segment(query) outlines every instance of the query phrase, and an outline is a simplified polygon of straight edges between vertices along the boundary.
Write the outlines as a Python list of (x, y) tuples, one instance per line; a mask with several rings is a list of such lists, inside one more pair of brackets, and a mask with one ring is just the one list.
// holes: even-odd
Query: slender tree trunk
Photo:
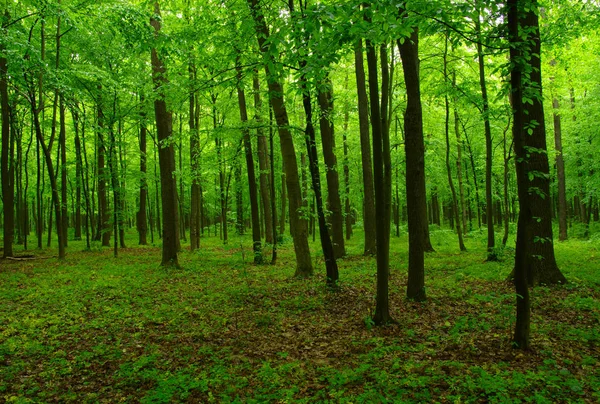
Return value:
[[(157, 95), (154, 104), (159, 153), (159, 158), (161, 185), (161, 192), (163, 224), (163, 235), (162, 260), (161, 265), (178, 267), (177, 246), (177, 190), (174, 176), (175, 166), (175, 157), (171, 140), (172, 136), (172, 116), (165, 102), (164, 86), (168, 83), (166, 75), (166, 68), (156, 49), (152, 48), (151, 54), (152, 68), (152, 78)], [(154, 38), (158, 38), (161, 27), (159, 2), (154, 1), (154, 15), (151, 19), (151, 24), (154, 29)]]
[(406, 184), (409, 242), (409, 262), (407, 292), (407, 298), (418, 301), (426, 300), (424, 278), (424, 253), (426, 249), (426, 239), (424, 235), (428, 225), (427, 221), (424, 152), (422, 113), (420, 94), (418, 48), (418, 29), (414, 27), (410, 37), (398, 42), (398, 46), (402, 60), (407, 94), (407, 105), (404, 117), (405, 149), (406, 157)]
[(271, 207), (270, 186), (270, 178), (269, 158), (267, 148), (267, 142), (262, 125), (262, 102), (260, 94), (260, 85), (257, 71), (254, 71), (253, 78), (253, 93), (255, 114), (254, 118), (257, 128), (257, 151), (259, 166), (260, 194), (265, 228), (265, 240), (267, 244), (274, 244), (273, 231), (273, 215)]
[(561, 117), (558, 111), (559, 107), (558, 99), (554, 98), (553, 101), (553, 113), (554, 133), (555, 149), (557, 153), (556, 158), (556, 164), (558, 188), (558, 203), (559, 241), (563, 241), (567, 239), (567, 205), (566, 196), (565, 173), (564, 158), (562, 152), (562, 140)]
[(190, 248), (192, 252), (200, 248), (200, 240), (202, 229), (200, 201), (200, 180), (199, 176), (200, 164), (200, 157), (198, 123), (199, 110), (196, 107), (196, 93), (194, 89), (194, 81), (196, 77), (196, 66), (190, 61), (189, 70), (190, 87), (189, 102), (189, 118), (190, 140), (190, 150), (191, 172), (192, 183), (191, 187), (190, 228)]
[(333, 250), (336, 259), (342, 258), (346, 254), (345, 250), (344, 231), (344, 222), (341, 201), (339, 191), (339, 179), (337, 165), (337, 159), (334, 152), (335, 148), (334, 128), (333, 119), (333, 108), (332, 85), (330, 80), (326, 78), (326, 82), (320, 84), (324, 87), (319, 91), (317, 96), (320, 109), (320, 114), (319, 119), (324, 161), (325, 165), (328, 194), (328, 205), (331, 215)]
[(467, 149), (469, 153), (469, 157), (471, 164), (473, 179), (475, 190), (476, 203), (478, 224), (478, 228), (481, 229), (481, 206), (479, 192), (479, 184), (477, 179), (477, 175), (474, 155), (468, 135), (468, 134), (463, 125), (463, 131), (465, 134), (465, 138), (467, 145)]
[(83, 175), (81, 151), (81, 142), (79, 134), (79, 119), (72, 109), (73, 124), (75, 132), (75, 143), (76, 165), (76, 182), (75, 223), (74, 240), (82, 240), (81, 226), (82, 228), (81, 205), (81, 197), (83, 185)]
[(140, 154), (140, 174), (139, 197), (139, 209), (136, 215), (136, 225), (138, 232), (139, 238), (138, 245), (147, 245), (147, 233), (148, 229), (147, 210), (148, 191), (147, 178), (147, 137), (146, 114), (143, 108), (144, 98), (141, 97), (140, 102), (142, 105), (140, 112), (139, 146)]
[(65, 248), (68, 244), (68, 220), (67, 197), (67, 189), (68, 185), (67, 180), (67, 171), (66, 148), (66, 135), (65, 110), (64, 101), (62, 95), (59, 98), (59, 136), (60, 158), (61, 188), (61, 219), (62, 221), (61, 226), (63, 233), (63, 240)]
[[(371, 41), (366, 41), (366, 47), (369, 89), (369, 96), (371, 115), (371, 126), (373, 138), (373, 169), (375, 200), (375, 214), (379, 219), (376, 223), (376, 240), (377, 250), (376, 254), (377, 272), (376, 305), (373, 320), (376, 325), (383, 325), (393, 321), (389, 311), (389, 219), (386, 215), (386, 193), (385, 175), (386, 167), (390, 162), (385, 160), (384, 147), (384, 136), (390, 134), (382, 128), (382, 113), (379, 102), (378, 71), (376, 50)], [(387, 60), (381, 60), (382, 66), (387, 65)], [(383, 110), (384, 115), (388, 110)]]
[(478, 15), (475, 21), (476, 34), (479, 39), (477, 43), (477, 47), (479, 71), (479, 77), (483, 106), (481, 111), (484, 122), (484, 127), (486, 143), (486, 210), (487, 232), (487, 261), (497, 261), (498, 258), (495, 249), (494, 216), (492, 194), (493, 189), (492, 178), (492, 166), (493, 162), (492, 157), (493, 148), (492, 141), (491, 128), (489, 114), (489, 104), (486, 84), (484, 58), (481, 39), (481, 27)]
[(259, 47), (263, 56), (268, 83), (271, 105), (273, 109), (278, 128), (283, 161), (285, 169), (285, 178), (290, 204), (290, 225), (293, 238), (297, 264), (295, 276), (300, 277), (312, 276), (313, 270), (308, 242), (307, 221), (301, 218), (299, 210), (302, 204), (296, 154), (291, 133), (289, 127), (289, 120), (283, 97), (283, 88), (274, 69), (274, 58), (267, 42), (269, 38), (269, 31), (258, 0), (247, 0), (254, 20)]
[(242, 72), (239, 64), (239, 60), (236, 61), (237, 81), (237, 87), (238, 103), (240, 111), (240, 117), (242, 124), (242, 131), (245, 154), (250, 199), (254, 260), (254, 264), (262, 264), (263, 260), (261, 241), (258, 198), (256, 179), (254, 169), (254, 164), (250, 136), (250, 131), (248, 127), (248, 118), (245, 94), (242, 82)]
[[(344, 159), (343, 163), (344, 183), (344, 194), (345, 206), (344, 210), (345, 216), (345, 232), (346, 240), (350, 240), (352, 235), (352, 220), (350, 196), (350, 171), (348, 163), (349, 159), (348, 154), (349, 151), (347, 138), (349, 122), (349, 106), (346, 105), (344, 114), (343, 137), (343, 147)], [(346, 90), (348, 85), (348, 76), (346, 76)]]
[[(450, 161), (450, 148), (449, 131), (450, 109), (450, 105), (447, 93), (445, 96), (445, 139), (446, 145), (445, 160), (448, 182), (451, 191), (452, 201), (451, 207), (453, 211), (453, 215), (456, 219), (456, 227), (460, 251), (467, 251), (463, 241), (462, 224), (462, 215), (460, 215), (459, 206), (453, 179)], [(444, 78), (447, 85), (448, 83), (447, 61), (448, 45), (448, 33), (445, 38), (445, 43), (443, 61)], [(455, 132), (458, 128), (458, 123), (456, 120), (456, 113), (455, 115)], [(452, 84), (455, 85), (455, 74), (453, 74)], [(454, 107), (456, 110), (456, 105)]]
[(509, 117), (508, 123), (504, 131), (503, 136), (503, 159), (504, 163), (503, 178), (504, 204), (504, 233), (503, 237), (502, 242), (503, 247), (505, 247), (508, 239), (509, 233), (509, 222), (510, 216), (508, 183), (509, 179), (509, 164), (511, 157), (512, 142), (507, 148), (507, 134), (510, 128), (511, 123), (511, 119)]
[(98, 98), (97, 124), (98, 148), (97, 147), (98, 185), (98, 200), (99, 214), (98, 227), (99, 229), (98, 234), (102, 242), (102, 246), (110, 246), (111, 231), (110, 228), (110, 218), (108, 205), (107, 184), (107, 180), (109, 176), (107, 169), (105, 160), (106, 156), (106, 145), (104, 135), (105, 130), (104, 123), (104, 116), (103, 109), (101, 105), (101, 97)]
[(355, 46), (355, 71), (357, 86), (358, 109), (361, 150), (362, 167), (363, 189), (363, 212), (364, 234), (364, 255), (376, 255), (376, 225), (374, 184), (369, 131), (369, 115), (365, 73), (364, 72), (364, 62), (363, 55), (362, 42), (360, 39)]
[(272, 218), (273, 242), (271, 265), (273, 265), (276, 263), (277, 255), (277, 219), (275, 183), (274, 158), (274, 149), (272, 117), (272, 112), (270, 109), (269, 117), (270, 115), (269, 136), (269, 148), (270, 154), (269, 158), (270, 164), (270, 195)]

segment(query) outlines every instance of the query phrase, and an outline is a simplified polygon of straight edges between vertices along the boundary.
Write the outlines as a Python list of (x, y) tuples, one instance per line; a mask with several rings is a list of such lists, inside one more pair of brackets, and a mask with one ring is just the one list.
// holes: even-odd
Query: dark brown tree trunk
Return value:
[(504, 131), (503, 136), (503, 159), (504, 163), (503, 178), (504, 204), (504, 233), (503, 237), (502, 242), (503, 247), (505, 247), (509, 236), (509, 221), (510, 217), (509, 196), (508, 186), (509, 174), (509, 163), (512, 157), (511, 155), (512, 143), (507, 147), (507, 133), (510, 128), (511, 120), (509, 117), (508, 123)]
[(247, 0), (254, 20), (258, 43), (263, 57), (270, 95), (270, 102), (273, 109), (278, 128), (283, 162), (285, 169), (285, 179), (289, 196), (290, 208), (290, 225), (293, 238), (297, 264), (295, 276), (300, 277), (306, 277), (313, 275), (313, 270), (308, 242), (307, 221), (300, 217), (300, 208), (302, 203), (297, 161), (293, 140), (289, 127), (289, 123), (287, 111), (283, 97), (283, 88), (274, 69), (274, 58), (267, 42), (269, 38), (269, 31), (258, 0)]
[(408, 217), (409, 247), (409, 262), (407, 292), (407, 298), (422, 302), (426, 297), (424, 279), (424, 253), (426, 249), (426, 239), (424, 235), (428, 226), (427, 221), (424, 152), (422, 113), (420, 94), (418, 47), (418, 29), (414, 27), (410, 37), (402, 41), (398, 40), (398, 46), (402, 60), (407, 96), (407, 105), (404, 117), (405, 149), (406, 157), (406, 186)]
[[(371, 125), (373, 140), (373, 167), (375, 206), (376, 217), (381, 218), (376, 223), (376, 249), (377, 275), (376, 306), (372, 321), (377, 325), (384, 325), (393, 321), (389, 311), (389, 226), (390, 216), (386, 217), (386, 204), (391, 202), (385, 200), (386, 196), (385, 171), (385, 166), (391, 162), (385, 160), (383, 135), (390, 133), (382, 129), (382, 120), (379, 99), (378, 68), (376, 51), (371, 41), (366, 41), (366, 48), (369, 89), (369, 98), (371, 114)], [(387, 64), (387, 60), (381, 60), (382, 65)]]
[(239, 60), (236, 61), (237, 79), (237, 88), (238, 102), (240, 113), (240, 117), (242, 124), (242, 132), (245, 155), (248, 181), (250, 200), (252, 227), (252, 232), (254, 259), (254, 264), (262, 264), (263, 260), (261, 241), (259, 213), (258, 196), (255, 172), (250, 136), (250, 131), (248, 127), (248, 118), (245, 94), (242, 82), (242, 72), (239, 64)]
[(196, 94), (194, 88), (194, 81), (196, 77), (196, 69), (194, 64), (190, 62), (189, 71), (190, 86), (189, 103), (189, 114), (190, 146), (191, 176), (192, 179), (191, 190), (190, 215), (190, 248), (192, 252), (200, 248), (200, 237), (202, 232), (201, 209), (201, 205), (200, 201), (201, 197), (200, 186), (200, 160), (199, 137), (198, 129), (199, 111), (196, 107)]
[(355, 50), (355, 71), (357, 86), (358, 110), (362, 165), (363, 191), (363, 211), (364, 237), (364, 255), (376, 255), (376, 229), (375, 198), (373, 180), (373, 169), (369, 131), (369, 119), (368, 102), (364, 69), (362, 42), (359, 40), (356, 45)]
[(260, 85), (257, 70), (253, 75), (253, 91), (255, 115), (254, 120), (257, 126), (257, 151), (259, 167), (260, 192), (265, 231), (265, 242), (268, 244), (274, 244), (273, 231), (273, 214), (271, 206), (270, 187), (270, 175), (269, 160), (266, 137), (262, 125), (262, 102), (260, 94)]
[(345, 256), (344, 223), (341, 201), (339, 191), (339, 179), (337, 165), (337, 159), (334, 152), (335, 148), (334, 128), (333, 119), (333, 108), (332, 85), (331, 80), (327, 79), (325, 83), (321, 83), (321, 89), (318, 93), (318, 102), (320, 109), (319, 121), (326, 175), (327, 186), (328, 192), (327, 197), (329, 210), (331, 213), (331, 227), (334, 257), (338, 259)]
[[(445, 139), (446, 145), (445, 160), (448, 182), (451, 192), (452, 200), (451, 207), (453, 211), (453, 215), (456, 219), (456, 227), (460, 251), (467, 251), (463, 241), (462, 224), (462, 216), (460, 213), (459, 206), (453, 179), (450, 161), (450, 148), (449, 131), (450, 109), (450, 105), (447, 93), (445, 96)], [(443, 62), (444, 78), (447, 85), (448, 83), (447, 61), (448, 47), (448, 35), (445, 36), (445, 44), (443, 58)], [(455, 132), (457, 132), (458, 126), (455, 113)], [(453, 72), (452, 85), (455, 86), (455, 74)], [(454, 105), (454, 109), (456, 110), (456, 105)]]
[(553, 101), (553, 113), (554, 133), (555, 149), (557, 153), (556, 158), (556, 164), (558, 188), (558, 203), (559, 241), (563, 241), (567, 239), (567, 207), (566, 196), (565, 173), (564, 158), (562, 152), (562, 142), (561, 117), (558, 111), (559, 107), (558, 99), (554, 98)]
[(140, 112), (139, 151), (140, 149), (140, 173), (139, 198), (139, 209), (136, 215), (136, 225), (139, 237), (139, 245), (147, 245), (147, 233), (148, 229), (147, 210), (148, 191), (147, 178), (147, 137), (146, 114), (144, 110), (144, 99), (143, 97), (139, 100), (142, 105)]
[[(2, 124), (1, 134), (2, 138), (1, 170), (1, 174), (0, 178), (2, 182), (3, 208), (4, 219), (3, 224), (3, 257), (13, 257), (14, 216), (14, 168), (11, 142), (10, 115), (11, 115), (8, 96), (8, 84), (7, 61), (4, 50), (5, 46), (3, 42), (0, 46), (0, 63), (0, 101)], [(8, 10), (4, 14), (2, 31), (5, 31), (4, 25), (8, 23), (9, 17)]]
[[(176, 182), (174, 177), (175, 165), (174, 151), (171, 140), (172, 134), (172, 114), (167, 108), (165, 100), (164, 87), (168, 82), (166, 75), (166, 68), (158, 53), (156, 48), (151, 48), (152, 76), (155, 90), (157, 94), (154, 104), (159, 153), (163, 225), (162, 250), (162, 260), (161, 265), (178, 267), (177, 248), (177, 193)], [(151, 19), (151, 24), (154, 29), (154, 38), (158, 38), (161, 27), (159, 2), (154, 1), (154, 15)]]
[(67, 171), (66, 148), (66, 136), (65, 113), (65, 108), (62, 94), (59, 98), (59, 136), (60, 158), (61, 188), (61, 219), (62, 221), (61, 226), (63, 233), (63, 238), (64, 246), (67, 247), (68, 243), (68, 223), (67, 194), (67, 189), (68, 185), (67, 180)]
[(527, 177), (529, 169), (526, 158), (526, 127), (528, 119), (523, 112), (525, 107), (523, 103), (523, 71), (525, 67), (522, 61), (523, 57), (521, 49), (523, 45), (520, 38), (520, 30), (521, 22), (519, 6), (519, 0), (507, 0), (509, 40), (512, 44), (510, 48), (510, 58), (513, 66), (510, 77), (513, 114), (513, 134), (516, 158), (516, 168), (520, 210), (518, 222), (515, 261), (515, 286), (517, 298), (516, 307), (516, 323), (513, 341), (518, 348), (526, 350), (530, 348), (530, 302), (527, 275), (529, 265), (530, 241), (532, 234), (532, 225), (533, 217), (529, 192), (529, 182)]
[[(346, 240), (350, 240), (352, 235), (352, 220), (350, 196), (350, 171), (348, 163), (349, 159), (348, 152), (349, 151), (347, 138), (349, 119), (349, 106), (346, 105), (344, 114), (343, 137), (343, 146), (344, 160), (343, 164), (344, 182), (344, 191), (345, 207), (344, 212)], [(346, 90), (347, 88), (348, 78), (346, 75)]]
[(102, 246), (110, 246), (111, 231), (110, 228), (110, 217), (108, 209), (107, 182), (108, 175), (105, 162), (106, 152), (106, 146), (104, 136), (104, 116), (100, 97), (98, 97), (97, 126), (98, 145), (97, 150), (97, 158), (98, 186), (97, 190), (98, 194), (98, 208), (99, 213), (97, 238), (102, 241)]
[(487, 261), (497, 261), (498, 257), (495, 248), (494, 218), (492, 194), (493, 189), (492, 178), (492, 166), (493, 162), (492, 157), (493, 148), (489, 112), (489, 104), (486, 84), (484, 58), (481, 37), (481, 28), (479, 14), (475, 21), (476, 34), (479, 39), (477, 42), (477, 48), (479, 71), (479, 78), (482, 97), (482, 109), (481, 111), (484, 122), (484, 128), (486, 144), (486, 210), (487, 232)]

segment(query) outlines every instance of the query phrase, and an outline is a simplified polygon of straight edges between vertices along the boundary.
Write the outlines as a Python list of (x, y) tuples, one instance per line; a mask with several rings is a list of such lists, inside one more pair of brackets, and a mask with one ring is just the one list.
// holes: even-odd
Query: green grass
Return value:
[[(348, 246), (349, 256), (340, 262), (340, 291), (331, 293), (325, 286), (323, 257), (313, 254), (317, 276), (307, 280), (293, 280), (294, 265), (291, 242), (286, 240), (277, 265), (251, 266), (250, 239), (234, 236), (225, 247), (215, 238), (202, 238), (201, 251), (180, 253), (181, 270), (160, 268), (160, 247), (133, 247), (121, 251), (119, 258), (112, 258), (112, 250), (95, 247), (88, 253), (81, 242), (71, 242), (65, 263), (52, 258), (54, 250), (34, 251), (39, 259), (24, 261), (0, 261), (0, 402), (153, 403), (186, 402), (365, 402), (537, 402), (598, 402), (600, 398), (600, 240), (572, 240), (555, 245), (559, 265), (571, 283), (560, 287), (541, 287), (533, 290), (532, 352), (515, 351), (510, 344), (514, 315), (514, 290), (505, 280), (512, 267), (512, 249), (502, 250), (500, 262), (485, 263), (485, 232), (470, 232), (465, 241), (469, 252), (459, 253), (456, 236), (446, 230), (433, 230), (431, 239), (437, 252), (426, 254), (426, 303), (406, 302), (407, 239), (392, 237), (390, 292), (392, 313), (397, 325), (375, 328), (369, 318), (374, 307), (375, 259), (362, 257), (362, 235), (357, 233)], [(137, 238), (130, 233), (129, 245)]]

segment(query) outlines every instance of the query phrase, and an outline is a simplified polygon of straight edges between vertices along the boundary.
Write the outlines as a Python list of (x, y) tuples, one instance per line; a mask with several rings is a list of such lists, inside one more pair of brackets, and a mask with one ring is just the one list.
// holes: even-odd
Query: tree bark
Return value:
[(273, 215), (271, 206), (270, 187), (270, 175), (269, 160), (266, 137), (262, 125), (262, 102), (260, 94), (260, 85), (257, 71), (254, 71), (253, 78), (253, 93), (255, 114), (254, 118), (257, 128), (257, 151), (259, 167), (260, 192), (265, 230), (265, 242), (268, 244), (274, 244), (273, 231)]
[[(163, 235), (162, 260), (161, 265), (179, 267), (177, 253), (177, 191), (174, 175), (175, 167), (175, 159), (172, 141), (172, 114), (167, 108), (165, 100), (164, 87), (168, 82), (166, 75), (166, 68), (155, 47), (151, 49), (152, 77), (155, 90), (157, 94), (154, 104), (159, 153), (160, 178), (161, 182), (161, 193), (163, 224)], [(154, 38), (158, 38), (161, 28), (159, 1), (154, 1), (154, 14), (150, 21), (154, 31)]]
[(242, 124), (242, 132), (245, 155), (250, 200), (252, 227), (252, 232), (254, 259), (254, 264), (262, 264), (263, 260), (261, 241), (258, 196), (250, 136), (250, 131), (248, 127), (248, 118), (245, 94), (242, 82), (242, 72), (238, 61), (236, 61), (237, 81), (237, 88), (238, 102), (240, 113), (240, 117)]
[[(380, 110), (379, 98), (378, 75), (377, 57), (374, 45), (367, 39), (366, 48), (369, 89), (369, 101), (371, 112), (371, 126), (373, 138), (373, 165), (375, 200), (375, 214), (379, 219), (376, 223), (376, 241), (377, 249), (376, 253), (377, 271), (376, 304), (373, 320), (376, 325), (384, 325), (393, 321), (389, 311), (389, 230), (390, 223), (389, 211), (386, 207), (391, 201), (385, 199), (390, 195), (386, 192), (388, 184), (384, 182), (389, 179), (384, 173), (389, 169), (390, 161), (385, 158), (390, 156), (384, 152), (385, 135), (389, 138), (389, 132), (383, 129), (382, 115), (386, 114), (387, 110)], [(381, 60), (382, 65), (387, 64), (387, 60)]]
[[(10, 116), (10, 108), (8, 96), (8, 84), (7, 61), (5, 54), (5, 46), (2, 42), (0, 49), (0, 82), (0, 103), (2, 123), (1, 132), (2, 139), (1, 167), (1, 174), (4, 218), (3, 227), (3, 257), (13, 257), (14, 216), (14, 168), (11, 143)], [(4, 25), (8, 22), (9, 18), (8, 10), (3, 15), (3, 26), (2, 31), (5, 31)]]
[(194, 81), (196, 77), (196, 69), (194, 64), (190, 61), (189, 70), (190, 87), (189, 102), (189, 115), (190, 143), (191, 179), (192, 179), (191, 190), (190, 213), (190, 248), (192, 252), (200, 248), (200, 238), (202, 231), (202, 227), (200, 207), (200, 201), (201, 197), (200, 188), (200, 157), (198, 125), (198, 115), (199, 111), (196, 107), (196, 93), (194, 89)]
[(425, 178), (424, 149), (422, 111), (420, 95), (418, 45), (418, 28), (414, 27), (410, 37), (402, 41), (398, 40), (398, 46), (402, 60), (407, 96), (407, 105), (404, 117), (405, 149), (406, 157), (406, 184), (409, 242), (409, 262), (407, 292), (407, 298), (422, 302), (426, 297), (424, 281), (424, 254), (426, 247), (426, 239), (424, 235), (428, 226), (427, 214)]
[(342, 208), (339, 190), (339, 180), (337, 164), (337, 159), (335, 155), (335, 141), (334, 134), (332, 84), (330, 80), (326, 79), (319, 91), (317, 96), (320, 109), (319, 121), (322, 145), (326, 174), (328, 207), (331, 214), (331, 227), (334, 257), (338, 259), (345, 256), (344, 223)]
[(147, 138), (146, 113), (143, 106), (145, 98), (141, 97), (140, 102), (142, 105), (140, 112), (139, 147), (140, 153), (140, 173), (139, 196), (139, 209), (136, 215), (136, 225), (139, 237), (139, 245), (147, 245), (147, 233), (148, 229), (147, 210), (148, 191), (147, 178)]
[(356, 44), (354, 53), (355, 57), (355, 71), (357, 86), (358, 109), (361, 150), (362, 167), (363, 189), (363, 216), (364, 238), (364, 255), (376, 255), (376, 225), (374, 183), (373, 176), (373, 169), (369, 131), (369, 122), (368, 99), (367, 95), (362, 44), (361, 39)]
[(565, 241), (567, 238), (567, 207), (566, 194), (565, 173), (564, 158), (562, 152), (562, 141), (561, 118), (559, 111), (559, 101), (555, 97), (553, 100), (553, 114), (554, 136), (556, 155), (556, 164), (558, 188), (558, 203), (559, 241)]
[(282, 157), (285, 168), (285, 176), (290, 206), (290, 223), (296, 257), (296, 266), (295, 277), (305, 277), (313, 275), (313, 270), (308, 242), (307, 222), (299, 216), (302, 203), (297, 161), (292, 135), (289, 128), (289, 120), (283, 97), (283, 88), (274, 69), (275, 60), (269, 48), (272, 45), (268, 44), (269, 31), (258, 0), (247, 0), (254, 20), (258, 43), (264, 61), (270, 96), (270, 102), (273, 109), (278, 128)]

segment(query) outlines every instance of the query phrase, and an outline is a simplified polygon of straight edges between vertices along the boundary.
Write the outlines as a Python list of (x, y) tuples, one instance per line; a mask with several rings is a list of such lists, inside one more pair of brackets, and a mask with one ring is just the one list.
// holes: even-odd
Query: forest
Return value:
[(283, 0), (4, 0), (0, 12), (0, 175), (0, 403), (332, 402), (355, 403), (494, 402), (599, 402), (600, 396), (600, 90), (600, 3), (596, 0), (428, 0), (375, 1)]

